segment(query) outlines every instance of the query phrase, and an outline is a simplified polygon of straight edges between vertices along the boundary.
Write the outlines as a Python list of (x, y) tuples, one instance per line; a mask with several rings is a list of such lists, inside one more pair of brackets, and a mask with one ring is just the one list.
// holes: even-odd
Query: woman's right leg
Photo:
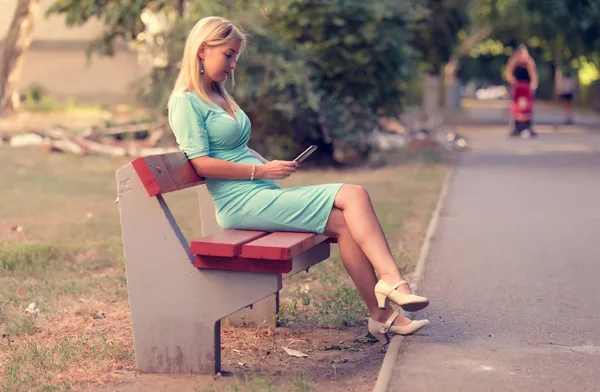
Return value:
[[(345, 184), (339, 191), (334, 202), (334, 207), (342, 211), (346, 224), (351, 235), (355, 242), (366, 256), (379, 275), (388, 285), (392, 285), (403, 279), (400, 271), (394, 260), (390, 249), (371, 202), (370, 198), (366, 189), (360, 186)], [(397, 290), (405, 294), (410, 294), (411, 292), (408, 285), (401, 285)]]

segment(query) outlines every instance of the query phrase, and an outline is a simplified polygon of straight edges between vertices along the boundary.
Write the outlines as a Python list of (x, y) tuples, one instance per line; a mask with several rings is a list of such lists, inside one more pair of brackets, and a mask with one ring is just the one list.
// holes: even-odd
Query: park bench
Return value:
[[(116, 172), (130, 310), (132, 318), (136, 365), (139, 370), (155, 373), (216, 373), (221, 371), (220, 327), (222, 319), (265, 298), (272, 298), (282, 287), (282, 280), (328, 258), (330, 254), (330, 244), (335, 239), (313, 233), (267, 232), (239, 230), (223, 230), (217, 225), (214, 204), (204, 184), (183, 152), (178, 152), (137, 158)], [(163, 194), (198, 185), (202, 237), (188, 244), (164, 198)], [(270, 318), (275, 316), (277, 308), (267, 306), (263, 313)]]

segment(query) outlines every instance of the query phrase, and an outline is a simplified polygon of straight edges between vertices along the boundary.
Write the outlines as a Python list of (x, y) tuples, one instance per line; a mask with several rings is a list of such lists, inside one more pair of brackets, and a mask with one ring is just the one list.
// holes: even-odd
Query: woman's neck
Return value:
[(218, 91), (216, 91), (214, 86), (214, 82), (207, 77), (203, 78), (203, 83), (204, 91), (207, 93), (205, 94), (211, 95)]

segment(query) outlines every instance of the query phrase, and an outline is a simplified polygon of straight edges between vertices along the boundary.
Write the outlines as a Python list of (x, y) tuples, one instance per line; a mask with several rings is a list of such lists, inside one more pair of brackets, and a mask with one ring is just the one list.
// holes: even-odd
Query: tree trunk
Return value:
[(24, 56), (31, 42), (35, 18), (37, 14), (38, 4), (38, 0), (19, 0), (13, 17), (12, 22), (4, 43), (4, 51), (0, 68), (0, 116), (8, 115), (18, 109), (19, 103), (19, 86)]
[(424, 83), (422, 107), (423, 118), (421, 120), (421, 126), (431, 131), (437, 126), (440, 118), (440, 91), (441, 93), (440, 79), (439, 75), (426, 72), (424, 76)]
[(460, 58), (469, 54), (474, 47), (492, 32), (492, 28), (489, 26), (483, 26), (471, 32), (471, 33), (460, 45), (443, 68), (444, 84), (444, 101), (446, 109), (456, 109), (460, 107), (459, 103), (456, 101), (457, 95), (454, 90), (456, 88), (456, 74), (460, 67)]
[(448, 63), (445, 64), (443, 68), (444, 108), (451, 110), (456, 110), (460, 109), (460, 99), (457, 93), (456, 89), (458, 88), (457, 84), (457, 80), (456, 76), (458, 68), (460, 64), (458, 56), (453, 56)]
[(188, 15), (188, 11), (189, 7), (188, 8), (187, 0), (177, 0), (177, 7), (178, 15), (181, 17), (185, 17)]

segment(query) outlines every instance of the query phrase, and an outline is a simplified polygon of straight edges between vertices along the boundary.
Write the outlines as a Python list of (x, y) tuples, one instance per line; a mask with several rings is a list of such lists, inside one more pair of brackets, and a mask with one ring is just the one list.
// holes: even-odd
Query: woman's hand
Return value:
[(269, 179), (284, 179), (288, 177), (297, 169), (298, 163), (294, 161), (285, 161), (273, 160), (266, 164), (261, 166), (256, 166), (256, 178)]

